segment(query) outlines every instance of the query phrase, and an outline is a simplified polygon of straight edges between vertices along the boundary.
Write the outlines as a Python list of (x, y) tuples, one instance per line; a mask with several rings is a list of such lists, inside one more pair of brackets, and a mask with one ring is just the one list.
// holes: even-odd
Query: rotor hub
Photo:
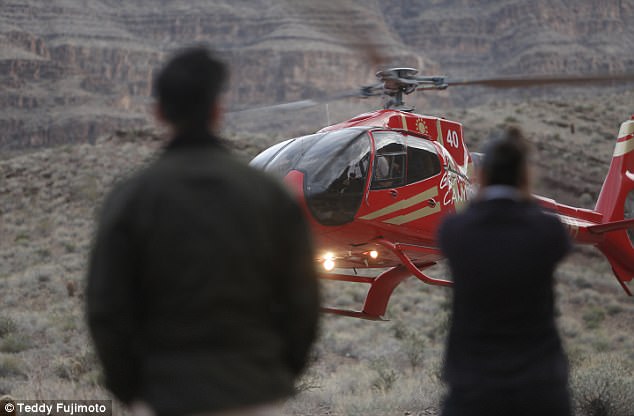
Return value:
[(418, 90), (429, 89), (444, 89), (448, 87), (443, 76), (431, 77), (421, 77), (417, 76), (418, 70), (414, 68), (400, 67), (387, 69), (377, 72), (376, 75), (380, 82), (377, 86), (381, 91), (382, 95), (387, 98), (383, 108), (390, 109), (397, 109), (403, 111), (413, 111), (413, 107), (404, 105), (403, 96)]

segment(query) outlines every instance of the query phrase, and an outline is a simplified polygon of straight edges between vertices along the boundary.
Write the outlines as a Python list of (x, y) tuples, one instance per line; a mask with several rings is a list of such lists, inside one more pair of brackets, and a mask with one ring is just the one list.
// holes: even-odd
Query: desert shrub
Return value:
[(37, 255), (41, 258), (43, 259), (47, 259), (51, 257), (52, 254), (50, 249), (46, 248), (38, 248), (36, 251)]
[(63, 243), (62, 241), (62, 246), (64, 249), (66, 253), (74, 253), (78, 251), (77, 247), (74, 243), (66, 241), (64, 241)]
[(317, 372), (313, 370), (308, 370), (310, 371), (305, 372), (295, 385), (295, 390), (299, 393), (318, 389), (322, 388), (321, 378)]
[(70, 189), (70, 197), (74, 200), (96, 202), (100, 196), (98, 180), (94, 177), (90, 176), (85, 176), (76, 182)]
[(593, 287), (593, 283), (587, 276), (579, 275), (581, 276), (577, 276), (573, 279), (573, 283), (580, 289), (589, 289)]
[(56, 311), (50, 315), (49, 318), (50, 325), (64, 334), (73, 332), (79, 327), (79, 323), (81, 318), (78, 314), (72, 311)]
[(582, 317), (588, 329), (597, 329), (605, 318), (605, 313), (602, 308), (598, 307), (599, 306), (595, 306), (590, 308), (584, 313)]
[(4, 337), (0, 345), (0, 351), (7, 353), (15, 353), (23, 351), (31, 348), (32, 344), (31, 340), (28, 336), (18, 333), (11, 333)]
[(0, 378), (6, 377), (17, 376), (22, 376), (25, 374), (22, 368), (23, 364), (18, 358), (11, 356), (0, 356)]
[(573, 369), (571, 380), (574, 404), (580, 416), (631, 416), (631, 400), (634, 395), (634, 370), (632, 362), (615, 354), (597, 354), (580, 363)]
[(31, 239), (29, 234), (25, 232), (20, 232), (15, 236), (14, 241), (14, 242), (19, 244), (22, 243), (26, 243), (30, 241), (30, 239)]
[(401, 349), (405, 355), (412, 369), (415, 369), (422, 364), (424, 356), (424, 351), (427, 345), (425, 337), (418, 332), (409, 328), (400, 322), (393, 329), (395, 338), (399, 340)]
[(623, 309), (622, 305), (615, 301), (611, 301), (606, 307), (606, 310), (608, 314), (608, 315), (613, 316), (618, 314), (622, 312), (624, 310)]
[(3, 337), (13, 332), (17, 329), (17, 325), (15, 321), (11, 318), (6, 316), (0, 316), (0, 337)]
[(97, 375), (99, 370), (96, 354), (91, 350), (84, 350), (81, 353), (74, 357), (59, 357), (54, 361), (53, 366), (54, 373), (61, 379), (72, 381), (89, 381), (97, 383), (98, 379)]
[(376, 376), (372, 382), (372, 387), (378, 391), (387, 392), (391, 390), (394, 384), (398, 379), (398, 373), (393, 369), (393, 365), (386, 360), (387, 359), (382, 358), (373, 362), (370, 367), (376, 372)]
[(306, 371), (302, 375), (298, 381), (296, 382), (295, 389), (297, 393), (319, 389), (322, 387), (320, 374), (317, 372), (316, 367), (319, 360), (320, 354), (319, 346), (317, 345), (311, 351), (308, 358), (308, 362)]
[(429, 338), (433, 341), (440, 341), (445, 340), (447, 336), (451, 325), (451, 319), (450, 312), (444, 310), (436, 314), (434, 322), (434, 325), (431, 329), (428, 334)]
[(610, 340), (605, 338), (606, 337), (597, 337), (592, 344), (592, 346), (596, 352), (607, 352), (611, 350), (612, 345)]
[(558, 318), (558, 325), (561, 332), (565, 337), (570, 338), (576, 338), (583, 330), (582, 326), (577, 320), (573, 318), (568, 316), (563, 315)]

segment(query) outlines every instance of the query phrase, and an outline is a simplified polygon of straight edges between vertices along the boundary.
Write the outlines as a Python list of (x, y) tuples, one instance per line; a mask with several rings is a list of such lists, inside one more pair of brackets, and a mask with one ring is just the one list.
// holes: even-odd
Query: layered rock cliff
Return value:
[(373, 82), (370, 55), (377, 50), (388, 57), (387, 63), (419, 67), (422, 71), (455, 75), (490, 75), (508, 73), (585, 72), (599, 70), (621, 70), (633, 67), (634, 32), (631, 25), (634, 9), (632, 1), (483, 1), (394, 0), (389, 2), (352, 0), (315, 2), (306, 0), (203, 1), (111, 0), (3, 0), (0, 13), (0, 150), (69, 142), (85, 142), (117, 129), (139, 127), (148, 124), (152, 74), (171, 50), (197, 41), (212, 44), (232, 65), (232, 86), (227, 106), (241, 108), (319, 96)]
[(634, 3), (630, 0), (526, 0), (504, 1), (478, 0), (428, 1), (399, 0), (383, 3), (382, 8), (389, 23), (399, 34), (402, 40), (416, 50), (422, 51), (442, 64), (443, 70), (462, 75), (487, 75), (504, 73), (513, 74), (623, 71), (634, 67), (634, 56), (630, 51), (634, 50)]

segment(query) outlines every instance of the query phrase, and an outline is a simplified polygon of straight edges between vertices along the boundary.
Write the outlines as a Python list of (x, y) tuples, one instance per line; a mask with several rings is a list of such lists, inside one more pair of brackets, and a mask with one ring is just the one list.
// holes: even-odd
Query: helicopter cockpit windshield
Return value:
[(283, 142), (262, 153), (252, 160), (251, 165), (265, 170), (277, 176), (284, 177), (292, 170), (301, 171), (304, 175), (304, 193), (307, 204), (315, 219), (325, 225), (341, 225), (353, 220), (363, 198), (370, 160), (371, 148), (370, 140), (366, 129), (358, 128), (349, 128), (331, 132), (319, 133)]

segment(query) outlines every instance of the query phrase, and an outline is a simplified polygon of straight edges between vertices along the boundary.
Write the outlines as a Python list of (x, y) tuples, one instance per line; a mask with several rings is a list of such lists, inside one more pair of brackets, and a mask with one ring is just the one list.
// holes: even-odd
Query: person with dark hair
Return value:
[(447, 258), (454, 282), (451, 323), (444, 364), (444, 377), (450, 388), (442, 410), (442, 416), (499, 415), (571, 416), (567, 362), (555, 324), (553, 273), (557, 263), (570, 251), (571, 243), (566, 230), (556, 216), (543, 211), (530, 197), (529, 148), (519, 129), (512, 129), (487, 144), (479, 171), (481, 187), (475, 201), (463, 212), (446, 218), (439, 229), (439, 239), (441, 250)]
[(132, 406), (134, 414), (179, 415), (262, 415), (276, 412), (276, 403), (294, 393), (294, 382), (306, 365), (308, 353), (316, 334), (318, 311), (318, 291), (313, 251), (306, 222), (295, 200), (274, 180), (231, 157), (215, 134), (221, 113), (219, 99), (227, 78), (226, 66), (203, 48), (191, 48), (176, 54), (159, 73), (154, 83), (158, 117), (170, 127), (172, 137), (160, 158), (113, 189), (103, 205), (87, 276), (86, 303), (88, 324), (105, 376), (105, 384), (119, 400)]

